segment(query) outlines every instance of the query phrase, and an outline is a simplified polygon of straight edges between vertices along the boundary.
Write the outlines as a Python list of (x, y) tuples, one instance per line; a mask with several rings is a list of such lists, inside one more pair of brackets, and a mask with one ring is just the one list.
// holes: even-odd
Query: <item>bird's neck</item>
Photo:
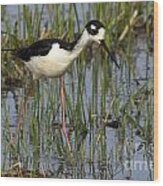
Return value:
[(88, 30), (84, 30), (79, 39), (73, 42), (75, 42), (74, 48), (73, 46), (71, 57), (73, 58), (71, 59), (73, 59), (77, 58), (81, 52), (85, 47), (89, 41), (90, 40), (89, 35), (87, 31)]

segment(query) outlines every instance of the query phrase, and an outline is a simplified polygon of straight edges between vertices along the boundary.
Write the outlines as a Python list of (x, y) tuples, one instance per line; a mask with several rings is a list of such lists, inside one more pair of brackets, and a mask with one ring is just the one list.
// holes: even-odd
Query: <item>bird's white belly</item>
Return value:
[(32, 72), (36, 78), (42, 76), (52, 77), (56, 77), (62, 75), (67, 69), (70, 63), (61, 63), (54, 60), (55, 61), (46, 60), (38, 57), (37, 60), (35, 57), (31, 62), (27, 62), (26, 64), (27, 66)]
[(32, 57), (30, 61), (25, 63), (31, 72), (33, 73), (34, 77), (34, 78), (38, 78), (42, 76), (51, 77), (57, 77), (62, 75), (67, 69), (73, 60), (71, 59), (69, 54), (68, 52), (61, 49), (56, 48), (56, 45), (53, 50), (46, 56), (40, 56)]

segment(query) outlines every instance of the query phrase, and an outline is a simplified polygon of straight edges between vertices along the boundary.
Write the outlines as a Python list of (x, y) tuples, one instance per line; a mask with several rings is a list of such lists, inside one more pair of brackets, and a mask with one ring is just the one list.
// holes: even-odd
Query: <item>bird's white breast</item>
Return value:
[(59, 47), (59, 44), (54, 43), (48, 55), (44, 56), (33, 56), (29, 62), (26, 62), (27, 67), (31, 70), (34, 75), (35, 78), (37, 78), (41, 76), (52, 77), (56, 77), (61, 75), (66, 71), (68, 67), (71, 63), (73, 61), (70, 55), (70, 51), (65, 50)]

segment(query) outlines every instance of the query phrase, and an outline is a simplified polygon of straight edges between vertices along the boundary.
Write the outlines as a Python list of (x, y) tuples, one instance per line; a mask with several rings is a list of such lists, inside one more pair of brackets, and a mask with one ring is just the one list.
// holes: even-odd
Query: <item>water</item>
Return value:
[[(26, 175), (36, 168), (39, 161), (39, 169), (41, 176), (57, 178), (77, 178), (100, 179), (122, 179), (153, 180), (153, 174), (153, 92), (153, 53), (147, 53), (146, 39), (143, 32), (138, 38), (134, 38), (130, 59), (133, 65), (130, 69), (125, 59), (119, 58), (117, 53), (118, 62), (121, 66), (120, 70), (115, 67), (111, 62), (103, 58), (99, 48), (94, 52), (95, 56), (90, 60), (79, 58), (64, 76), (66, 97), (66, 120), (69, 131), (72, 148), (72, 153), (66, 150), (64, 139), (60, 131), (60, 120), (59, 79), (42, 79), (40, 82), (39, 91), (40, 95), (38, 108), (38, 94), (36, 84), (31, 89), (30, 93), (27, 80), (19, 88), (10, 86), (5, 90), (2, 89), (2, 136), (2, 164), (4, 173), (15, 165), (19, 161)], [(9, 16), (17, 14), (14, 6), (7, 6), (7, 11), (10, 12)], [(119, 127), (112, 128), (107, 126), (110, 122), (115, 121), (119, 123)], [(109, 115), (110, 120), (105, 123), (103, 120)], [(150, 131), (151, 139), (146, 138), (150, 127)], [(44, 14), (42, 24), (46, 21), (46, 14)], [(38, 126), (38, 111), (39, 109), (39, 129)], [(141, 128), (144, 134), (138, 133)], [(76, 9), (80, 12), (78, 5)], [(39, 158), (37, 155), (39, 147)], [(40, 132), (40, 138), (37, 137)], [(15, 17), (10, 18), (15, 20)]]

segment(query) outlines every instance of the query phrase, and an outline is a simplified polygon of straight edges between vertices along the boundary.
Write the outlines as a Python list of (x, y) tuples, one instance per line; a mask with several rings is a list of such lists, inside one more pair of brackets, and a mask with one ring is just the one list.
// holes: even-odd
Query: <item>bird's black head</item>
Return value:
[(85, 27), (86, 30), (89, 38), (92, 41), (94, 41), (99, 44), (106, 50), (109, 55), (110, 55), (110, 52), (105, 42), (105, 28), (103, 24), (104, 23), (99, 22), (101, 21), (96, 20), (92, 20), (88, 22)]
[(85, 29), (86, 30), (89, 37), (89, 40), (97, 42), (99, 45), (103, 39), (104, 41), (105, 33), (105, 28), (103, 24), (104, 23), (99, 22), (101, 21), (96, 20), (92, 20), (90, 21), (86, 24)]
[(85, 27), (90, 35), (94, 35), (93, 36), (98, 34), (100, 29), (104, 29), (103, 30), (105, 29), (103, 23), (99, 22), (101, 21), (96, 20), (92, 20), (88, 22)]

